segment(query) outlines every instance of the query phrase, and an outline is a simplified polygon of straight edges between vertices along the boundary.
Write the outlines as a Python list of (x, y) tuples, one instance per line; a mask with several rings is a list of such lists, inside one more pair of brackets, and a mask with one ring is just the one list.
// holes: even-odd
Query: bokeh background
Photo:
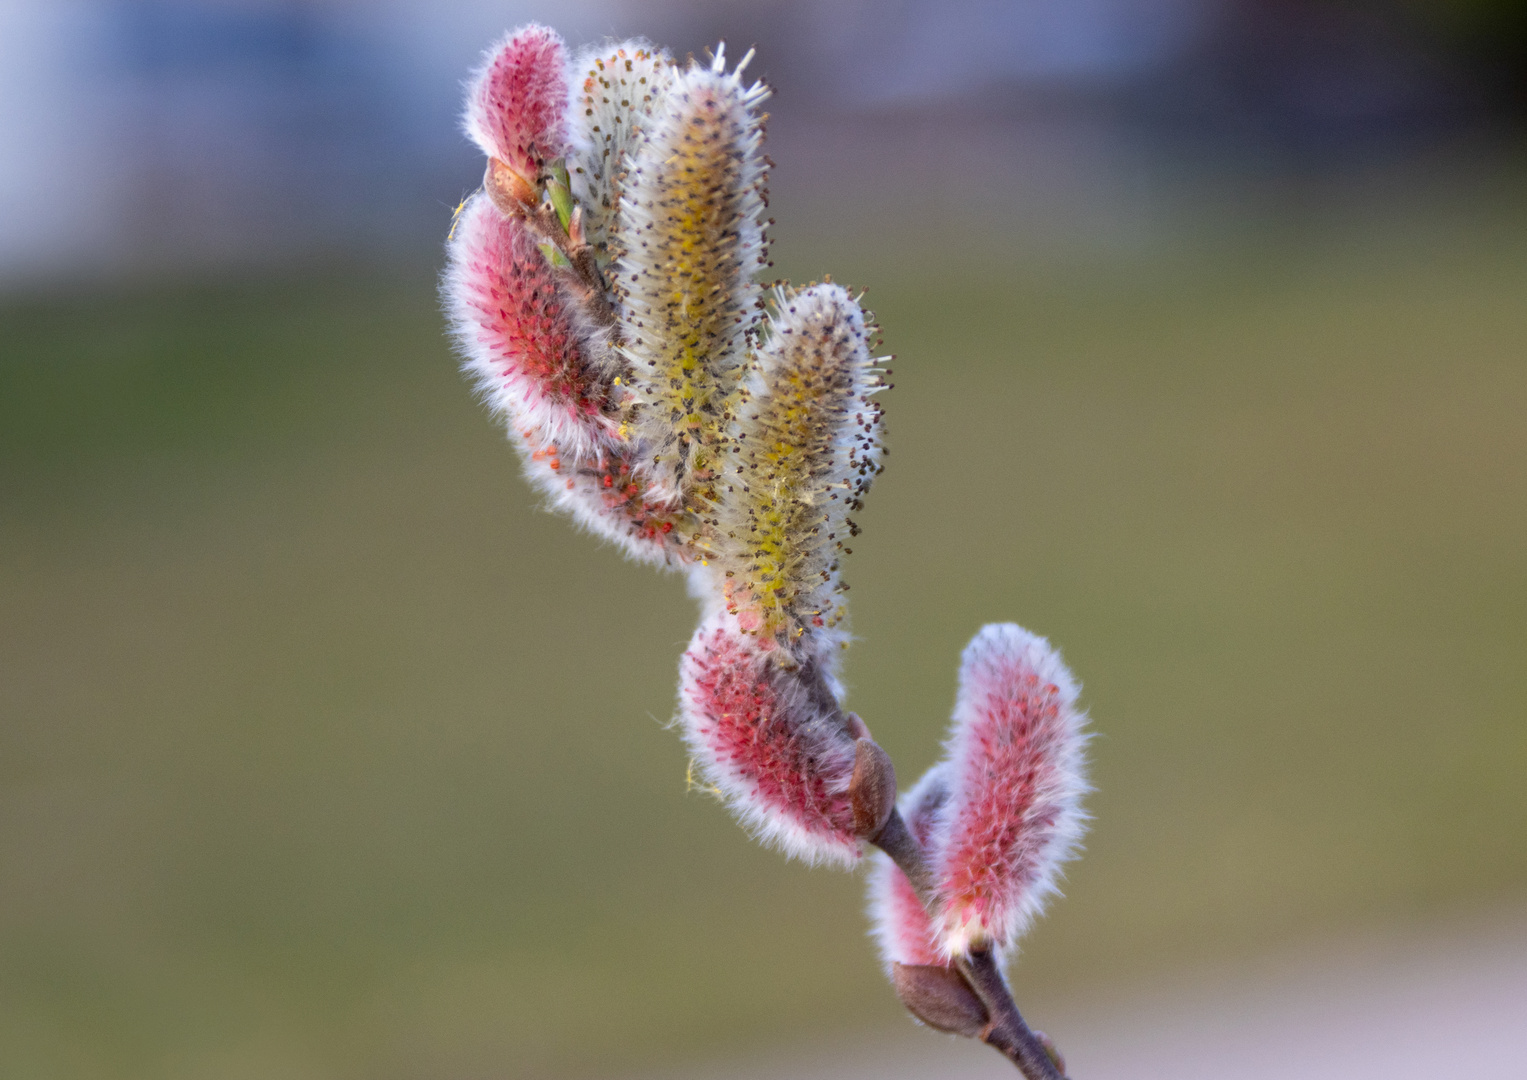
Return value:
[[(1122, 1037), (1092, 1002), (1162, 1002), (1182, 977), (1209, 988), (1329, 960), (1334, 942), (1385, 941), (1404, 954), (1444, 938), (1496, 959), (1527, 923), (1527, 11), (1517, 0), (752, 0), (503, 0), (5, 0), (0, 5), (0, 796), (0, 1077), (375, 1080), (729, 1075), (782, 1049), (918, 1045), (871, 954), (857, 877), (802, 869), (750, 844), (715, 802), (686, 787), (686, 755), (670, 729), (677, 659), (695, 618), (680, 581), (635, 567), (536, 507), (507, 445), (456, 372), (434, 292), (445, 230), (482, 168), (454, 125), (461, 80), (489, 39), (533, 17), (581, 42), (640, 31), (685, 53), (723, 38), (771, 81), (776, 272), (864, 285), (896, 358), (887, 468), (870, 497), (853, 559), (851, 699), (909, 778), (936, 758), (961, 645), (983, 621), (1015, 619), (1058, 642), (1082, 680), (1096, 731), (1088, 850), (1013, 971), (1020, 1002), (1084, 1067), (1092, 1044)], [(1489, 995), (1506, 1033), (1527, 1031), (1524, 999)]]

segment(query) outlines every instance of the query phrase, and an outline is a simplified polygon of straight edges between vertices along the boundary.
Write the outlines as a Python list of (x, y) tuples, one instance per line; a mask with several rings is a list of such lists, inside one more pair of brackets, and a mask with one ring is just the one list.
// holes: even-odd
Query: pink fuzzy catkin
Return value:
[(569, 96), (570, 72), (566, 49), (560, 35), (545, 26), (533, 24), (520, 28), (489, 49), (468, 90), (464, 129), (488, 157), (501, 160), (527, 181), (534, 181), (542, 162), (562, 156), (567, 152), (566, 110)]
[[(947, 958), (940, 950), (938, 930), (906, 876), (884, 853), (877, 853), (868, 880), (869, 910), (873, 932), (888, 972), (893, 964), (920, 966), (947, 964)], [(927, 772), (901, 800), (900, 811), (912, 835), (926, 852), (943, 821), (950, 796), (948, 762), (940, 762)]]
[(504, 420), (521, 447), (527, 476), (552, 502), (590, 530), (616, 542), (632, 557), (653, 562), (683, 561), (688, 557), (675, 527), (681, 520), (669, 505), (653, 498), (642, 472), (634, 466), (635, 447), (619, 436), (610, 386), (587, 359), (587, 350), (553, 272), (522, 219), (504, 215), (488, 196), (479, 193), (462, 209), (449, 245), (449, 261), (443, 291), (460, 350), (484, 398)]
[(537, 432), (538, 442), (554, 442), (579, 459), (592, 457), (616, 430), (606, 388), (588, 360), (574, 327), (570, 307), (560, 294), (553, 272), (524, 221), (504, 215), (485, 195), (478, 194), (462, 209), (451, 240), (445, 290), (450, 315), (468, 367), (491, 406)]
[(1083, 715), (1077, 708), (1078, 687), (1056, 651), (1042, 638), (1010, 623), (984, 626), (964, 651), (951, 733), (946, 745), (951, 798), (931, 853), (942, 915), (940, 949), (944, 956), (957, 956), (987, 945), (1003, 951), (1015, 942), (1054, 890), (1059, 864), (1071, 854), (1083, 830)]
[[(527, 476), (552, 502), (592, 531), (615, 541), (632, 557), (653, 562), (687, 561), (684, 520), (668, 503), (654, 498), (644, 472), (636, 467), (637, 448), (620, 434), (618, 390), (595, 357), (607, 354), (607, 343), (591, 331), (523, 218), (505, 212), (486, 193), (478, 193), (461, 210), (452, 233), (443, 292), (465, 363), (483, 394), (520, 443)], [(542, 159), (567, 152), (568, 61), (560, 38), (547, 28), (532, 25), (515, 32), (490, 51), (468, 90), (465, 127), (484, 152), (521, 174), (530, 192)]]
[(804, 684), (802, 669), (782, 670), (730, 615), (720, 611), (702, 622), (681, 662), (680, 708), (685, 737), (703, 776), (755, 837), (809, 863), (853, 864), (860, 854), (848, 789), (855, 758), (854, 743), (833, 703), (821, 700), (822, 688)]

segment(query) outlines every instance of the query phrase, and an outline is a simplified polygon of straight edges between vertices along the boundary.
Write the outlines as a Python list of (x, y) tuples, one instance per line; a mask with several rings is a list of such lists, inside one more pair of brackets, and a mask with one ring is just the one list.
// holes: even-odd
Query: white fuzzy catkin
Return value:
[(618, 254), (611, 277), (620, 316), (620, 340), (628, 364), (632, 427), (654, 485), (681, 503), (708, 499), (746, 351), (748, 332), (756, 321), (760, 288), (752, 279), (765, 260), (762, 214), (766, 171), (761, 149), (762, 119), (756, 108), (769, 92), (761, 84), (743, 85), (739, 68), (727, 74), (720, 51), (714, 64), (678, 72), (650, 129), (639, 138), (619, 193)]
[(668, 53), (642, 40), (634, 39), (617, 44), (586, 47), (575, 59), (568, 128), (572, 145), (567, 161), (572, 193), (583, 209), (584, 238), (595, 248), (602, 263), (610, 256), (609, 241), (615, 232), (621, 183), (630, 163), (630, 152), (661, 111), (669, 88), (678, 74)]
[(839, 563), (857, 526), (850, 519), (880, 468), (882, 410), (872, 396), (884, 385), (869, 346), (874, 329), (849, 291), (835, 284), (816, 284), (799, 291), (777, 288), (765, 336), (745, 384), (716, 486), (719, 501), (712, 545), (713, 567), (739, 624), (768, 647), (781, 646), (797, 660), (829, 653), (842, 638), (845, 613)]

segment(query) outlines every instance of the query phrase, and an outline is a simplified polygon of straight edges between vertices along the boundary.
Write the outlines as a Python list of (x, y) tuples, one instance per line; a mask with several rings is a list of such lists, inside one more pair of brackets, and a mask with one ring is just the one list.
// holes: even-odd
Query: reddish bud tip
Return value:
[(534, 183), (543, 162), (564, 155), (567, 143), (565, 116), (569, 92), (568, 58), (561, 37), (547, 27), (531, 24), (513, 33), (488, 52), (468, 91), (464, 122), (467, 133), (488, 156), (497, 159), (528, 183)]

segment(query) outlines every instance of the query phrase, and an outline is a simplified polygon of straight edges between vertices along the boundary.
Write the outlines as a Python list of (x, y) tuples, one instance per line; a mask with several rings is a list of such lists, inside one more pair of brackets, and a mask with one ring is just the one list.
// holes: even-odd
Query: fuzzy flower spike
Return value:
[(868, 345), (874, 330), (851, 295), (839, 285), (818, 284), (799, 291), (777, 287), (767, 330), (739, 405), (730, 450), (722, 467), (715, 553), (726, 603), (744, 629), (788, 663), (829, 653), (841, 642), (844, 613), (839, 567), (848, 539), (859, 530), (849, 515), (859, 509), (879, 466), (882, 409), (872, 398), (884, 385)]
[(533, 204), (543, 165), (566, 154), (566, 117), (569, 77), (566, 50), (561, 37), (547, 27), (532, 24), (513, 32), (490, 49), (470, 84), (463, 124), (468, 135), (489, 158), (490, 191), (501, 190), (521, 204)]
[(766, 168), (761, 151), (763, 118), (756, 109), (769, 93), (762, 84), (743, 85), (741, 72), (749, 57), (727, 74), (720, 49), (711, 67), (692, 67), (677, 74), (657, 115), (632, 152), (619, 197), (619, 252), (612, 275), (619, 309), (622, 350), (629, 363), (635, 437), (643, 446), (654, 483), (680, 503), (703, 509), (715, 500), (714, 479), (722, 457), (750, 329), (756, 324), (760, 288), (752, 279), (766, 261), (762, 217)]
[(616, 231), (621, 183), (630, 162), (630, 153), (651, 130), (655, 118), (661, 115), (677, 71), (667, 52), (636, 39), (613, 45), (593, 46), (581, 51), (574, 65), (577, 77), (571, 109), (573, 146), (567, 162), (574, 196), (583, 210), (585, 235), (604, 265), (614, 254), (609, 247)]
[(588, 361), (587, 352), (575, 329), (569, 303), (558, 287), (553, 270), (522, 220), (505, 215), (487, 196), (478, 193), (462, 208), (452, 237), (444, 293), (467, 367), (490, 405), (538, 449), (555, 444), (571, 464), (594, 457), (614, 439), (618, 426), (607, 387)]
[[(620, 393), (600, 358), (608, 347), (603, 337), (590, 331), (591, 319), (582, 308), (582, 289), (569, 287), (569, 271), (533, 226), (531, 216), (543, 198), (533, 158), (565, 146), (566, 54), (554, 32), (529, 25), (492, 49), (468, 92), (465, 126), (491, 160), (484, 189), (463, 205), (452, 230), (442, 291), (466, 368), (521, 450), (527, 476), (551, 503), (638, 558), (659, 563), (685, 559), (684, 520), (653, 499), (635, 462), (635, 446), (619, 433)], [(527, 182), (526, 200), (506, 199), (504, 185), (494, 180), (500, 165)]]
[(782, 670), (752, 636), (740, 630), (733, 616), (721, 611), (702, 622), (680, 664), (680, 712), (684, 735), (703, 778), (756, 838), (808, 863), (850, 866), (860, 857), (850, 786), (855, 764), (855, 738), (825, 687), (801, 676), (801, 670)]
[(1083, 831), (1084, 816), (1079, 802), (1087, 787), (1083, 776), (1084, 716), (1077, 708), (1078, 687), (1057, 652), (1042, 638), (1010, 623), (985, 626), (964, 650), (951, 732), (946, 747), (952, 797), (930, 852), (940, 907), (940, 949), (944, 956), (959, 957), (979, 948), (1010, 949), (1056, 887), (1059, 865), (1073, 853)]

